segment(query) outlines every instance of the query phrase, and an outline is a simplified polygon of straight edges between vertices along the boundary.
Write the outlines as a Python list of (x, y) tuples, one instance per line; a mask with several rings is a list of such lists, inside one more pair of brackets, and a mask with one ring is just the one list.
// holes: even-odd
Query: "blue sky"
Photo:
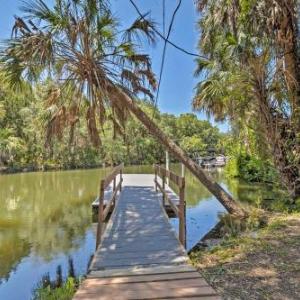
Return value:
[[(168, 47), (158, 102), (159, 109), (163, 112), (179, 115), (180, 113), (191, 112), (192, 108), (191, 104), (195, 86), (197, 81), (194, 77), (195, 64), (194, 57), (186, 55), (169, 45)], [(180, 9), (177, 14), (170, 38), (173, 42), (190, 51), (197, 53), (197, 46), (198, 34), (196, 24), (198, 17), (192, 0), (183, 0)], [(13, 16), (20, 14), (19, 6), (21, 5), (22, 0), (0, 0), (0, 39), (9, 38), (14, 19)], [(157, 23), (162, 32), (162, 0), (135, 0), (136, 4), (138, 5), (142, 12), (150, 12), (152, 17)], [(136, 16), (136, 12), (128, 0), (112, 0), (114, 10), (116, 15), (122, 23), (129, 24)], [(156, 74), (159, 74), (162, 55), (163, 43), (160, 39), (155, 47), (149, 50), (153, 63), (153, 68)], [(173, 0), (166, 0), (166, 25), (168, 26), (173, 11), (177, 2)], [(226, 131), (228, 127), (227, 124), (216, 124), (222, 131)], [(202, 113), (196, 113), (200, 119), (206, 119), (206, 115)], [(54, 0), (45, 0), (45, 2), (51, 4)]]

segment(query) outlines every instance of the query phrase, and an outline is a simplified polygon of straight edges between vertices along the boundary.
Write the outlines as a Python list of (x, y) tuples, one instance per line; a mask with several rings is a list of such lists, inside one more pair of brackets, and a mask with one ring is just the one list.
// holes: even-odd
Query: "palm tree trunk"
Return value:
[[(286, 119), (280, 115), (276, 115), (269, 102), (267, 97), (266, 86), (266, 76), (257, 75), (255, 72), (252, 75), (256, 83), (254, 87), (255, 93), (259, 108), (257, 114), (260, 118), (259, 120), (263, 130), (264, 137), (270, 146), (274, 164), (280, 175), (280, 179), (283, 186), (285, 186), (294, 203), (300, 195), (300, 176), (299, 167), (294, 157), (298, 147), (294, 145), (296, 138), (296, 134), (293, 133), (289, 119)], [(257, 71), (256, 67), (255, 71)]]
[[(281, 22), (278, 23), (279, 28), (275, 37), (275, 43), (280, 46), (283, 52), (284, 61), (285, 77), (286, 84), (289, 91), (291, 95), (292, 111), (292, 121), (293, 125), (298, 133), (300, 130), (300, 65), (299, 48), (298, 39), (299, 35), (298, 22), (298, 5), (296, 1), (292, 0), (282, 1), (281, 0), (277, 2), (280, 8), (281, 15), (276, 18), (281, 17)], [(279, 59), (281, 58), (279, 55)]]
[(137, 104), (137, 103), (121, 90), (115, 87), (111, 87), (111, 91), (110, 95), (114, 95), (112, 101), (118, 101), (128, 108), (159, 142), (163, 144), (170, 152), (192, 172), (199, 180), (220, 202), (227, 210), (231, 214), (241, 218), (247, 217), (246, 213), (236, 201), (216, 182), (206, 175), (199, 165), (194, 162), (193, 160), (186, 156), (185, 152), (160, 129), (143, 111)]

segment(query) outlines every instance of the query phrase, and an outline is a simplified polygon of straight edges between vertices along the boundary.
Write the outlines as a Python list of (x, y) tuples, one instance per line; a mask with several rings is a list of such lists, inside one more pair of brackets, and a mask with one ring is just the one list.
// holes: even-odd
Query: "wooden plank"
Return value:
[[(115, 239), (115, 240), (108, 238), (103, 240), (101, 247), (106, 248), (108, 248), (113, 251), (114, 250), (118, 249), (131, 248), (135, 248), (136, 250), (141, 249), (139, 250), (146, 249), (148, 247), (152, 249), (172, 249), (167, 247), (171, 246), (175, 248), (174, 249), (177, 249), (178, 241), (177, 241), (169, 236), (164, 236), (158, 237), (156, 241), (153, 236), (152, 239), (149, 235), (144, 237), (136, 238), (124, 238), (120, 237), (119, 239)], [(139, 246), (138, 243), (142, 243)]]
[(98, 259), (96, 264), (94, 264), (94, 268), (99, 268), (109, 269), (110, 267), (119, 268), (123, 267), (125, 268), (135, 266), (144, 266), (149, 265), (153, 266), (158, 265), (166, 265), (170, 264), (175, 265), (183, 264), (188, 262), (188, 258), (185, 256), (177, 256), (170, 259), (168, 256), (160, 257), (153, 259), (146, 256), (142, 256), (134, 258), (130, 257), (128, 258), (124, 257), (119, 259), (109, 260), (106, 258), (102, 258), (104, 259), (98, 258)]
[(135, 257), (133, 253), (125, 253), (122, 255), (117, 254), (112, 254), (108, 253), (98, 258), (98, 263), (102, 262), (100, 261), (105, 261), (109, 255), (113, 262), (122, 262), (131, 260), (132, 261), (136, 262), (140, 260), (149, 260), (157, 262), (159, 260), (174, 260), (174, 262), (178, 262), (179, 259), (183, 261), (187, 262), (188, 260), (187, 256), (184, 255), (180, 256), (176, 254), (178, 253), (174, 253), (170, 255), (164, 252), (160, 253), (149, 253), (138, 252)]
[[(147, 281), (137, 282), (133, 281), (129, 282), (125, 282), (121, 284), (119, 283), (102, 284), (102, 279), (96, 278), (92, 279), (88, 279), (86, 284), (93, 288), (99, 288), (99, 292), (105, 290), (106, 288), (111, 289), (117, 289), (121, 291), (125, 292), (129, 290), (138, 292), (139, 291), (144, 291), (146, 287), (146, 289), (151, 289), (157, 291), (166, 291), (180, 287), (200, 287), (205, 289), (210, 295), (214, 292), (209, 285), (201, 278), (195, 277), (197, 278), (183, 278), (171, 279), (165, 282), (165, 280)], [(167, 288), (165, 287), (167, 283)]]
[(196, 279), (204, 280), (203, 279), (198, 272), (194, 271), (195, 272), (180, 272), (172, 273), (152, 274), (140, 275), (130, 276), (108, 277), (104, 278), (94, 277), (88, 274), (88, 278), (97, 278), (98, 280), (98, 284), (118, 284), (134, 282), (147, 282), (152, 281), (150, 282), (161, 281), (166, 281), (180, 279), (192, 279), (198, 278)]
[(130, 271), (131, 268), (141, 269), (149, 266), (153, 267), (174, 266), (179, 266), (188, 263), (188, 258), (184, 257), (185, 256), (180, 256), (169, 258), (166, 256), (162, 256), (155, 259), (145, 258), (142, 256), (138, 257), (135, 259), (131, 257), (126, 257), (125, 255), (124, 259), (116, 260), (110, 259), (106, 257), (104, 261), (98, 257), (97, 260), (90, 269), (91, 271), (104, 270), (114, 269), (125, 269)]
[[(108, 249), (112, 252), (118, 252), (119, 250), (124, 252), (127, 251), (134, 250), (134, 248), (137, 252), (142, 250), (150, 252), (157, 251), (157, 249), (172, 249), (173, 246), (175, 248), (173, 249), (179, 253), (180, 248), (177, 247), (178, 243), (179, 242), (170, 239), (163, 242), (163, 246), (162, 244), (155, 243), (155, 241), (138, 241), (138, 240), (133, 243), (131, 243), (113, 242), (110, 244), (106, 239), (104, 242), (101, 246), (104, 249)], [(141, 242), (141, 246), (140, 244), (139, 247), (137, 242)]]
[(177, 247), (174, 249), (168, 250), (158, 245), (155, 249), (154, 247), (150, 249), (146, 248), (140, 249), (135, 248), (129, 249), (120, 248), (116, 250), (112, 250), (108, 247), (109, 248), (102, 248), (98, 249), (94, 257), (99, 257), (108, 253), (110, 253), (112, 258), (115, 255), (127, 255), (125, 254), (132, 255), (130, 254), (135, 253), (138, 255), (150, 254), (151, 252), (152, 254), (159, 253), (169, 253), (170, 257), (173, 255), (177, 255), (182, 254), (184, 253), (181, 248)]
[(192, 266), (185, 264), (181, 266), (157, 266), (145, 268), (139, 267), (134, 267), (123, 269), (125, 268), (110, 270), (108, 270), (92, 271), (88, 273), (88, 276), (93, 277), (99, 277), (103, 278), (110, 277), (131, 276), (141, 275), (162, 274), (168, 273), (168, 274), (172, 273), (176, 273), (195, 272), (195, 270)]
[(198, 279), (184, 279), (179, 282), (178, 280), (172, 281), (168, 281), (168, 285), (164, 282), (157, 282), (135, 283), (121, 284), (101, 285), (97, 284), (97, 280), (87, 279), (83, 284), (83, 288), (78, 291), (73, 299), (79, 300), (80, 299), (160, 299), (182, 297), (214, 297), (213, 299), (220, 299), (214, 290), (204, 282)]
[(132, 263), (132, 261), (128, 264), (111, 264), (98, 266), (95, 264), (96, 269), (91, 270), (93, 271), (98, 270), (106, 271), (104, 270), (110, 270), (112, 271), (122, 269), (128, 269), (132, 267), (139, 268), (150, 268), (155, 267), (166, 266), (170, 265), (179, 266), (183, 264), (183, 263), (187, 263), (186, 261), (178, 262), (177, 264), (175, 263), (171, 264), (167, 261), (156, 262), (150, 263), (143, 262), (143, 263), (138, 262), (135, 264)]

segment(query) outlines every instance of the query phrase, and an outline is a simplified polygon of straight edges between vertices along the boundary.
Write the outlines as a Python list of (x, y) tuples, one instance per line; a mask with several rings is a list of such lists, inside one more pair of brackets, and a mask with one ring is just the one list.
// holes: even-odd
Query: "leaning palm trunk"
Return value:
[(204, 172), (199, 165), (196, 164), (193, 160), (186, 156), (183, 150), (162, 131), (143, 111), (137, 104), (134, 100), (132, 100), (129, 96), (119, 89), (114, 87), (112, 87), (107, 90), (112, 95), (114, 95), (111, 100), (114, 101), (119, 101), (126, 106), (149, 131), (156, 139), (160, 142), (180, 161), (195, 175), (198, 179), (220, 202), (227, 210), (231, 214), (244, 219), (247, 215), (245, 211), (241, 207), (218, 183), (214, 181), (208, 176)]

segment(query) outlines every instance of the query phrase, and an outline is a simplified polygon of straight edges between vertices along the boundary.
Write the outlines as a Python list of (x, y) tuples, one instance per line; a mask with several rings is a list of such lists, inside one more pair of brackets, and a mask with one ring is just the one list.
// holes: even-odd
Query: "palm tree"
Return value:
[(243, 120), (242, 126), (254, 126), (257, 138), (264, 137), (258, 142), (265, 146), (265, 150), (272, 159), (280, 175), (281, 182), (287, 189), (294, 202), (300, 195), (300, 141), (299, 137), (300, 85), (300, 74), (297, 62), (300, 58), (293, 35), (297, 33), (295, 23), (297, 23), (295, 3), (291, 1), (286, 2), (279, 0), (273, 1), (269, 0), (248, 2), (249, 1), (198, 0), (199, 10), (203, 12), (200, 22), (201, 36), (199, 47), (206, 59), (198, 59), (198, 73), (205, 72), (206, 78), (198, 84), (196, 95), (194, 99), (194, 108), (207, 111), (220, 119), (228, 117), (236, 124), (239, 119)]
[(24, 18), (17, 17), (13, 31), (14, 37), (8, 41), (2, 55), (2, 59), (8, 80), (13, 84), (25, 77), (30, 80), (43, 80), (50, 76), (54, 78), (64, 90), (69, 89), (78, 94), (71, 103), (64, 103), (61, 99), (60, 89), (51, 90), (47, 102), (49, 106), (61, 101), (60, 107), (56, 109), (48, 124), (48, 138), (56, 134), (61, 134), (62, 128), (68, 124), (70, 118), (75, 120), (76, 107), (86, 105), (88, 110), (86, 116), (90, 135), (94, 145), (100, 146), (101, 142), (98, 132), (98, 125), (102, 126), (107, 119), (107, 112), (109, 108), (112, 112), (112, 120), (117, 131), (122, 131), (124, 123), (129, 112), (135, 115), (144, 125), (154, 137), (158, 140), (178, 159), (214, 194), (230, 213), (244, 217), (245, 213), (229, 194), (203, 172), (201, 168), (189, 158), (185, 154), (152, 120), (148, 115), (143, 112), (135, 100), (138, 94), (142, 93), (151, 98), (156, 86), (156, 80), (151, 68), (151, 61), (147, 54), (142, 53), (141, 44), (141, 39), (144, 38), (153, 43), (155, 38), (153, 21), (138, 17), (127, 30), (121, 30), (116, 19), (112, 15), (107, 0), (56, 0), (54, 8), (49, 8), (43, 0), (26, 1), (22, 9), (25, 14)]

